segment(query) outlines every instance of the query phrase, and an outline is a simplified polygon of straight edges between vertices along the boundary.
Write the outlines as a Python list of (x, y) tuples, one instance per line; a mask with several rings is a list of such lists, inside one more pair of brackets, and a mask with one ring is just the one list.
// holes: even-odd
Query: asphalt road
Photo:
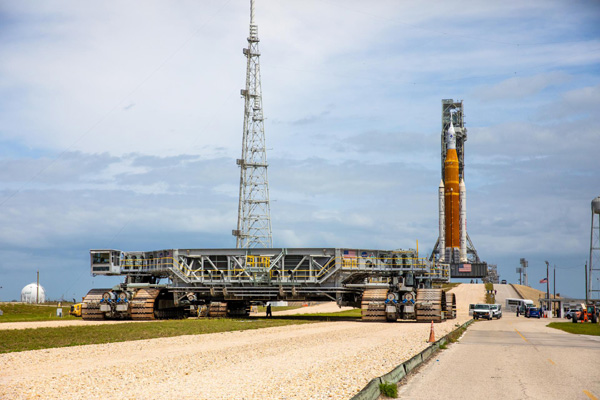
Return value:
[(420, 371), (399, 388), (399, 399), (558, 399), (600, 399), (600, 337), (568, 334), (562, 331), (545, 327), (550, 322), (564, 322), (564, 319), (528, 319), (505, 313), (501, 320), (475, 322), (458, 342), (434, 356)]

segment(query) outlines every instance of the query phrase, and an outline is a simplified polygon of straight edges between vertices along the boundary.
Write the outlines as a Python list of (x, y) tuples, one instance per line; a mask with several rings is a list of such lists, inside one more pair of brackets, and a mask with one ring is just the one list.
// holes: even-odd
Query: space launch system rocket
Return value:
[(465, 143), (467, 139), (467, 129), (465, 128), (463, 102), (450, 99), (442, 99), (441, 159), (441, 179), (438, 190), (439, 212), (439, 236), (429, 258), (430, 260), (449, 267), (450, 276), (460, 278), (484, 278), (488, 276), (488, 266), (486, 262), (481, 260), (467, 232), (466, 215), (466, 202), (465, 165), (464, 161), (465, 151)]
[(439, 187), (439, 240), (440, 262), (449, 263), (463, 263), (467, 261), (466, 232), (466, 187), (463, 179), (459, 180), (459, 164), (456, 149), (456, 135), (452, 120), (446, 134), (446, 157), (444, 161), (444, 178), (446, 179), (441, 181)]

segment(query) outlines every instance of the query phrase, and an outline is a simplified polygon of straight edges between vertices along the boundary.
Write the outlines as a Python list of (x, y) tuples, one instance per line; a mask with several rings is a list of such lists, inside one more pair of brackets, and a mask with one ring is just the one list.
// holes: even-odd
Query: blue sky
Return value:
[[(498, 266), (502, 278), (514, 282), (520, 257), (528, 259), (532, 287), (545, 275), (544, 259), (557, 266), (557, 291), (572, 296), (584, 295), (583, 266), (589, 254), (590, 201), (600, 193), (600, 3), (585, 1), (480, 2), (336, 1), (256, 1), (259, 32), (274, 245), (278, 247), (353, 247), (389, 249), (414, 247), (418, 239), (422, 255), (428, 255), (437, 238), (437, 189), (440, 178), (439, 141), (442, 98), (464, 99), (468, 138), (465, 157), (469, 233), (482, 259)], [(249, 8), (247, 0), (214, 1), (0, 2), (0, 300), (17, 299), (21, 288), (34, 280), (37, 268), (50, 298), (79, 298), (93, 287), (112, 286), (116, 280), (89, 275), (88, 249), (111, 247), (129, 251), (168, 248), (234, 247), (239, 175), (235, 162), (241, 152), (245, 59), (241, 50), (247, 45)]]

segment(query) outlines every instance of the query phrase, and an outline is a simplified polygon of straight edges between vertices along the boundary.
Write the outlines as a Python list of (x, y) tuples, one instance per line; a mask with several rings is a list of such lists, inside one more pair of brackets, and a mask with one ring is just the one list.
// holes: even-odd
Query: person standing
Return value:
[(266, 312), (266, 316), (267, 318), (272, 317), (272, 313), (271, 304), (269, 303), (267, 303)]

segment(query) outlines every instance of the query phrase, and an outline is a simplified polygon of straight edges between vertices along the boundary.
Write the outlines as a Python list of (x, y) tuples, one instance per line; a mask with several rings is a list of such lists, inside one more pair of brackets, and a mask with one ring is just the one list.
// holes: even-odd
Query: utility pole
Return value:
[(250, 31), (248, 39), (248, 48), (243, 48), (243, 53), (247, 57), (246, 86), (240, 91), (245, 101), (242, 152), (242, 158), (235, 161), (240, 167), (240, 182), (238, 216), (237, 229), (231, 232), (236, 238), (236, 248), (272, 247), (272, 238), (268, 181), (266, 152), (260, 71), (258, 28), (254, 21), (254, 0), (250, 1)]
[(553, 290), (554, 294), (553, 295), (555, 299), (556, 297), (556, 266), (554, 266), (553, 275)]
[(586, 298), (585, 296), (586, 306), (588, 303), (588, 295), (589, 291), (588, 284), (588, 265), (586, 260), (585, 267), (585, 288)]
[(36, 297), (36, 304), (39, 303), (39, 270), (37, 270), (37, 284), (36, 288), (37, 292)]

